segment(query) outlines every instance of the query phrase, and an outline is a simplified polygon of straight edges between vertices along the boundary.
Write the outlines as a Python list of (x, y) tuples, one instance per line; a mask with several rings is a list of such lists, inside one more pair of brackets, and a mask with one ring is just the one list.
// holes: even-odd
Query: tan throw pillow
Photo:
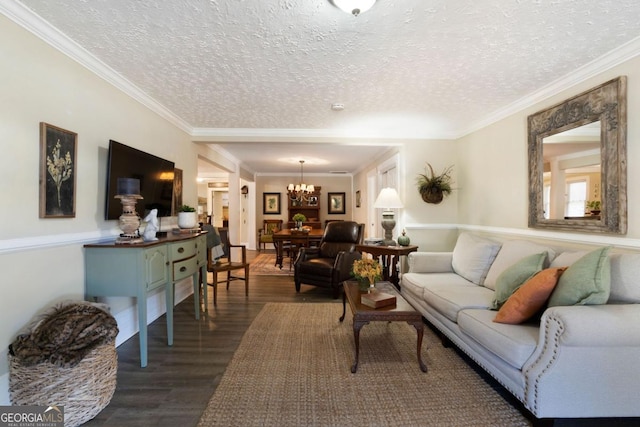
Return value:
[(554, 289), (560, 276), (568, 267), (558, 267), (542, 270), (526, 282), (518, 289), (508, 299), (502, 306), (495, 317), (494, 322), (509, 324), (519, 324), (528, 320), (538, 312), (544, 306)]

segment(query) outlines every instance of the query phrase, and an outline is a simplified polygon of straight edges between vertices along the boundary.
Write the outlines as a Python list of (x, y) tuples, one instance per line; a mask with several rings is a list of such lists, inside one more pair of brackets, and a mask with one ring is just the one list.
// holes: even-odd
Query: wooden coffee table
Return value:
[(392, 283), (388, 282), (379, 282), (375, 284), (376, 289), (396, 296), (396, 304), (391, 306), (374, 309), (365, 305), (361, 304), (361, 295), (367, 291), (361, 291), (357, 281), (345, 281), (343, 285), (343, 313), (339, 320), (342, 322), (346, 314), (346, 303), (348, 300), (353, 317), (353, 326), (355, 345), (355, 360), (350, 370), (354, 374), (357, 370), (359, 359), (359, 336), (361, 328), (373, 321), (403, 321), (414, 326), (417, 332), (417, 357), (418, 363), (422, 372), (427, 372), (427, 367), (423, 362), (421, 356), (421, 351), (424, 329), (424, 325), (421, 314), (412, 307), (398, 292)]

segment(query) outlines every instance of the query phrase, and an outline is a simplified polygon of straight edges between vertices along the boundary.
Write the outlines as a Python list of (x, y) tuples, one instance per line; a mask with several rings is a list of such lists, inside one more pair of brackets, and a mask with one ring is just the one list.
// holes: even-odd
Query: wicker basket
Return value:
[(60, 368), (48, 362), (44, 362), (33, 366), (24, 366), (14, 357), (9, 355), (10, 367), (9, 390), (12, 405), (59, 405), (64, 406), (64, 423), (66, 427), (80, 425), (95, 417), (99, 413), (108, 405), (115, 391), (117, 370), (117, 356), (114, 340), (112, 342), (98, 346), (86, 355), (76, 366), (68, 368)]

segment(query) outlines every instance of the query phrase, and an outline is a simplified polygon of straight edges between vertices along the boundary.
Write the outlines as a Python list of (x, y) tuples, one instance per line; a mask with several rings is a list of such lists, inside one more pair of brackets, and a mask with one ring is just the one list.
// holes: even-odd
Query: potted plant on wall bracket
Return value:
[(178, 220), (178, 226), (182, 229), (191, 229), (196, 227), (197, 223), (197, 218), (196, 209), (188, 205), (183, 205), (179, 207)]
[(436, 175), (432, 166), (428, 163), (426, 163), (428, 169), (425, 174), (419, 174), (417, 182), (418, 188), (423, 200), (428, 203), (438, 204), (442, 201), (444, 197), (450, 195), (453, 189), (451, 186), (452, 182), (451, 172), (454, 165), (452, 165), (444, 169), (442, 173)]

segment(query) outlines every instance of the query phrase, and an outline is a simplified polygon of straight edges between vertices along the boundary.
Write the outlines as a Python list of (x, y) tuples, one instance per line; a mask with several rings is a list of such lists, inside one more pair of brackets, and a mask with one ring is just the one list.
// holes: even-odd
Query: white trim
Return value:
[(194, 128), (110, 67), (31, 10), (18, 1), (12, 0), (0, 1), (0, 12), (13, 21), (92, 72), (163, 118), (185, 132), (192, 134)]
[(119, 228), (112, 230), (97, 230), (89, 232), (69, 234), (63, 234), (27, 237), (12, 239), (0, 240), (0, 254), (33, 250), (39, 250), (54, 247), (78, 244), (84, 244), (109, 241), (113, 241), (120, 232)]
[(492, 113), (483, 119), (471, 124), (468, 128), (453, 138), (458, 139), (488, 126), (543, 101), (553, 96), (600, 74), (622, 63), (640, 55), (640, 36), (630, 41), (609, 52), (562, 77), (550, 83), (538, 90)]
[(335, 139), (343, 143), (346, 138), (352, 142), (360, 140), (367, 144), (378, 142), (392, 145), (394, 141), (413, 139), (457, 139), (490, 125), (546, 99), (635, 57), (640, 55), (640, 36), (607, 53), (563, 77), (528, 95), (490, 114), (486, 117), (457, 132), (425, 133), (415, 133), (386, 135), (379, 132), (364, 135), (362, 130), (310, 129), (247, 129), (225, 128), (195, 128), (165, 107), (79, 45), (21, 3), (15, 0), (5, 0), (0, 3), (0, 12), (13, 21), (74, 60), (179, 128), (195, 137), (205, 138), (211, 142), (240, 140), (281, 142), (285, 139), (297, 140), (304, 139), (324, 141)]
[(512, 237), (528, 238), (551, 239), (563, 243), (568, 243), (598, 245), (610, 245), (622, 249), (629, 249), (636, 250), (640, 249), (640, 239), (633, 239), (609, 235), (589, 234), (549, 231), (533, 229), (524, 229), (486, 226), (462, 224), (429, 224), (413, 223), (404, 225), (407, 230), (454, 230), (478, 232), (501, 235), (508, 235)]
[[(137, 305), (134, 304), (119, 312), (114, 315), (118, 326), (119, 332), (116, 338), (116, 346), (120, 345), (139, 332), (137, 309)], [(147, 297), (147, 326), (166, 313), (166, 298), (164, 290)], [(194, 292), (191, 278), (187, 278), (175, 284), (175, 295), (174, 306), (181, 302)]]

